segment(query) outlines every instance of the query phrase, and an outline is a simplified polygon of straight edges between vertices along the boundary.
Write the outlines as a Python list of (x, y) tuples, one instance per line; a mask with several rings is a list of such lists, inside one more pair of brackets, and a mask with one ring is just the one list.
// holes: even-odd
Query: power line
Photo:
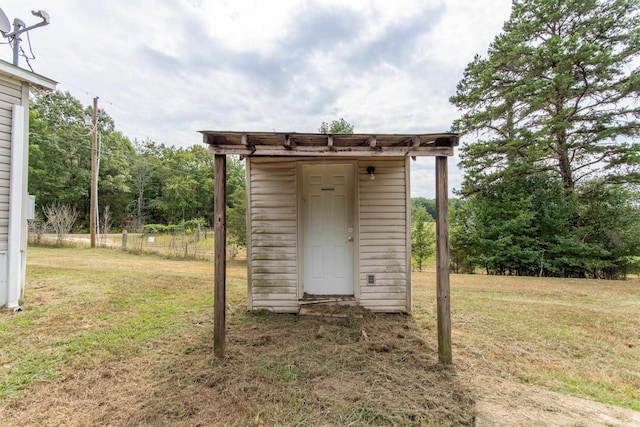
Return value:
[[(115, 157), (123, 157), (129, 160), (133, 160), (144, 165), (156, 167), (157, 165), (150, 162), (143, 158), (139, 152), (138, 157), (129, 156), (125, 153), (121, 153), (115, 152), (111, 149), (102, 148), (100, 152), (100, 156)], [(62, 142), (90, 151), (93, 150), (91, 146), (82, 144), (71, 140), (59, 138), (60, 137), (54, 135), (53, 137), (47, 135), (43, 135), (36, 132), (31, 132), (28, 134), (57, 143)], [(161, 168), (174, 172), (180, 175), (189, 176), (195, 178), (199, 177), (196, 174), (186, 171), (173, 168), (162, 163)]]
[(31, 54), (31, 58), (27, 58), (26, 54), (24, 54), (24, 50), (21, 49), (26, 59), (36, 59), (32, 49), (32, 44), (31, 44), (29, 32), (28, 31), (26, 32), (29, 48), (29, 50)]
[(24, 57), (27, 64), (31, 71), (35, 73), (35, 72), (32, 66), (31, 66), (29, 58), (28, 58), (24, 52), (24, 51), (21, 46), (20, 49), (21, 53), (22, 51), (22, 56)]
[[(104, 97), (97, 94), (89, 90), (67, 82), (61, 81), (60, 80), (59, 84), (72, 87), (84, 92), (85, 95), (94, 97), (99, 96), (101, 100), (112, 106), (113, 106), (125, 112), (133, 115), (141, 119), (145, 119), (144, 115), (137, 111), (132, 110), (128, 108), (108, 97)], [(167, 145), (174, 145), (163, 141), (150, 135), (145, 133), (143, 137), (156, 143), (161, 143)]]
[[(53, 142), (65, 142), (87, 150), (93, 150), (90, 146), (85, 145), (69, 140), (64, 141), (57, 137), (56, 141), (46, 135), (39, 134), (35, 132), (30, 132), (30, 135), (32, 135), (47, 139)], [(168, 170), (184, 176), (197, 177), (194, 173), (190, 173), (186, 171), (175, 169), (167, 166), (163, 164), (161, 167)], [(140, 114), (134, 111), (128, 109), (106, 98), (106, 102), (129, 113), (142, 118)], [(129, 160), (134, 160), (148, 166), (154, 167), (157, 166), (141, 158), (141, 156), (135, 157), (128, 156), (125, 152), (124, 156)], [(145, 135), (147, 141), (148, 141), (155, 145), (159, 145), (159, 144), (170, 147), (174, 147), (172, 144), (168, 144), (157, 139)], [(93, 134), (95, 129), (93, 125), (87, 134), (79, 134), (73, 131), (70, 132), (72, 136), (79, 138), (84, 138)], [(59, 82), (62, 84), (74, 87), (82, 91), (86, 94), (96, 96), (96, 94), (78, 86), (69, 83)], [(124, 154), (115, 153), (108, 149), (103, 149), (101, 153), (108, 156), (121, 156)], [(116, 130), (114, 131), (119, 132), (131, 143), (131, 140), (120, 131)], [(51, 99), (52, 93), (49, 92), (45, 95)], [(191, 146), (200, 146), (195, 144)], [(183, 147), (179, 147), (179, 149), (183, 149)]]

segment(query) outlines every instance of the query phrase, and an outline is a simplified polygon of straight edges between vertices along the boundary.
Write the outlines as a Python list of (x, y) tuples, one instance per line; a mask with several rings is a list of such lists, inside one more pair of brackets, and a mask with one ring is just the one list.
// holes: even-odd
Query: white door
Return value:
[(302, 165), (302, 197), (303, 289), (306, 294), (315, 295), (353, 295), (354, 265), (354, 205), (353, 164), (330, 164), (328, 165)]

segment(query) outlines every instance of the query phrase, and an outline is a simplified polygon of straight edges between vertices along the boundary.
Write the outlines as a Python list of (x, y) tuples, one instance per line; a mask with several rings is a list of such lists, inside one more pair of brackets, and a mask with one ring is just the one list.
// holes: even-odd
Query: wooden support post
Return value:
[(448, 175), (447, 164), (448, 158), (444, 156), (436, 156), (436, 234), (437, 302), (438, 353), (440, 363), (444, 365), (452, 365), (451, 317), (450, 312), (450, 296), (448, 222)]
[(214, 271), (214, 351), (216, 356), (220, 358), (224, 357), (225, 351), (226, 295), (226, 155), (215, 154), (214, 169), (215, 173), (214, 182), (214, 254), (215, 258)]
[(91, 161), (91, 173), (90, 196), (90, 248), (96, 248), (96, 231), (99, 225), (97, 221), (97, 210), (98, 206), (97, 197), (98, 180), (97, 161), (97, 117), (98, 97), (95, 97), (93, 101), (93, 123), (92, 138)]

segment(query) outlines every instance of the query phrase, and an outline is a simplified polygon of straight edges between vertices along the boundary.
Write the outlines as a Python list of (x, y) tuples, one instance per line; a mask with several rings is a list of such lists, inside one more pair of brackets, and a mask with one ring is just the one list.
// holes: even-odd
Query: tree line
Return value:
[[(176, 147), (148, 140), (132, 141), (117, 130), (114, 122), (104, 109), (97, 109), (97, 128), (99, 139), (99, 177), (98, 181), (99, 213), (107, 212), (113, 227), (141, 231), (144, 224), (176, 224), (201, 218), (207, 225), (212, 223), (214, 188), (214, 160), (204, 146)], [(30, 107), (29, 136), (29, 193), (36, 196), (36, 212), (42, 217), (46, 208), (59, 204), (77, 211), (78, 220), (75, 226), (78, 230), (88, 231), (90, 199), (91, 142), (93, 107), (84, 106), (68, 92), (57, 91), (49, 94), (35, 95)], [(239, 158), (229, 156), (227, 162), (228, 184), (228, 205), (232, 237), (244, 240), (244, 168)]]
[[(620, 278), (637, 269), (640, 256), (640, 102), (640, 0), (514, 0), (510, 17), (484, 57), (477, 55), (468, 65), (451, 101), (462, 114), (451, 126), (464, 137), (460, 152), (464, 178), (462, 188), (450, 208), (450, 252), (453, 271), (567, 277)], [(213, 161), (203, 146), (177, 148), (148, 141), (130, 141), (116, 129), (112, 119), (101, 109), (97, 115), (102, 147), (99, 186), (101, 208), (110, 207), (114, 224), (134, 229), (149, 223), (172, 224), (199, 217), (211, 222), (213, 198)], [(67, 92), (36, 96), (31, 109), (29, 190), (41, 208), (57, 201), (75, 207), (80, 213), (80, 225), (87, 228), (89, 205), (91, 107), (84, 107)], [(244, 243), (245, 189), (243, 166), (239, 159), (228, 157), (228, 225), (238, 244)], [(417, 199), (412, 202), (412, 249), (418, 269), (431, 253), (431, 218), (435, 213), (431, 201)], [(353, 132), (353, 126), (342, 119), (321, 125), (320, 133)]]

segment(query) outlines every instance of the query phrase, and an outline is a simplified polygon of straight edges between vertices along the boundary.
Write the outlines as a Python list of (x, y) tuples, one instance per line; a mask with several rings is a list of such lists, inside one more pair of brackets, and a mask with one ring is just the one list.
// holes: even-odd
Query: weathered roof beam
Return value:
[(216, 154), (228, 154), (248, 156), (350, 156), (453, 156), (453, 147), (436, 147), (432, 146), (410, 147), (388, 147), (379, 145), (373, 149), (367, 146), (365, 147), (319, 146), (301, 146), (299, 145), (294, 148), (288, 148), (284, 146), (264, 145), (250, 145), (245, 147), (240, 145), (209, 145), (209, 152)]
[(209, 149), (212, 153), (223, 154), (234, 154), (246, 156), (315, 156), (453, 156), (453, 149), (458, 143), (458, 135), (451, 133), (429, 134), (348, 134), (331, 135), (312, 133), (241, 132), (203, 131), (204, 136), (203, 141), (209, 145)]
[(450, 146), (457, 145), (457, 139), (455, 140), (449, 137), (440, 137), (434, 140), (436, 141), (434, 142), (435, 146), (439, 147), (444, 146)]

